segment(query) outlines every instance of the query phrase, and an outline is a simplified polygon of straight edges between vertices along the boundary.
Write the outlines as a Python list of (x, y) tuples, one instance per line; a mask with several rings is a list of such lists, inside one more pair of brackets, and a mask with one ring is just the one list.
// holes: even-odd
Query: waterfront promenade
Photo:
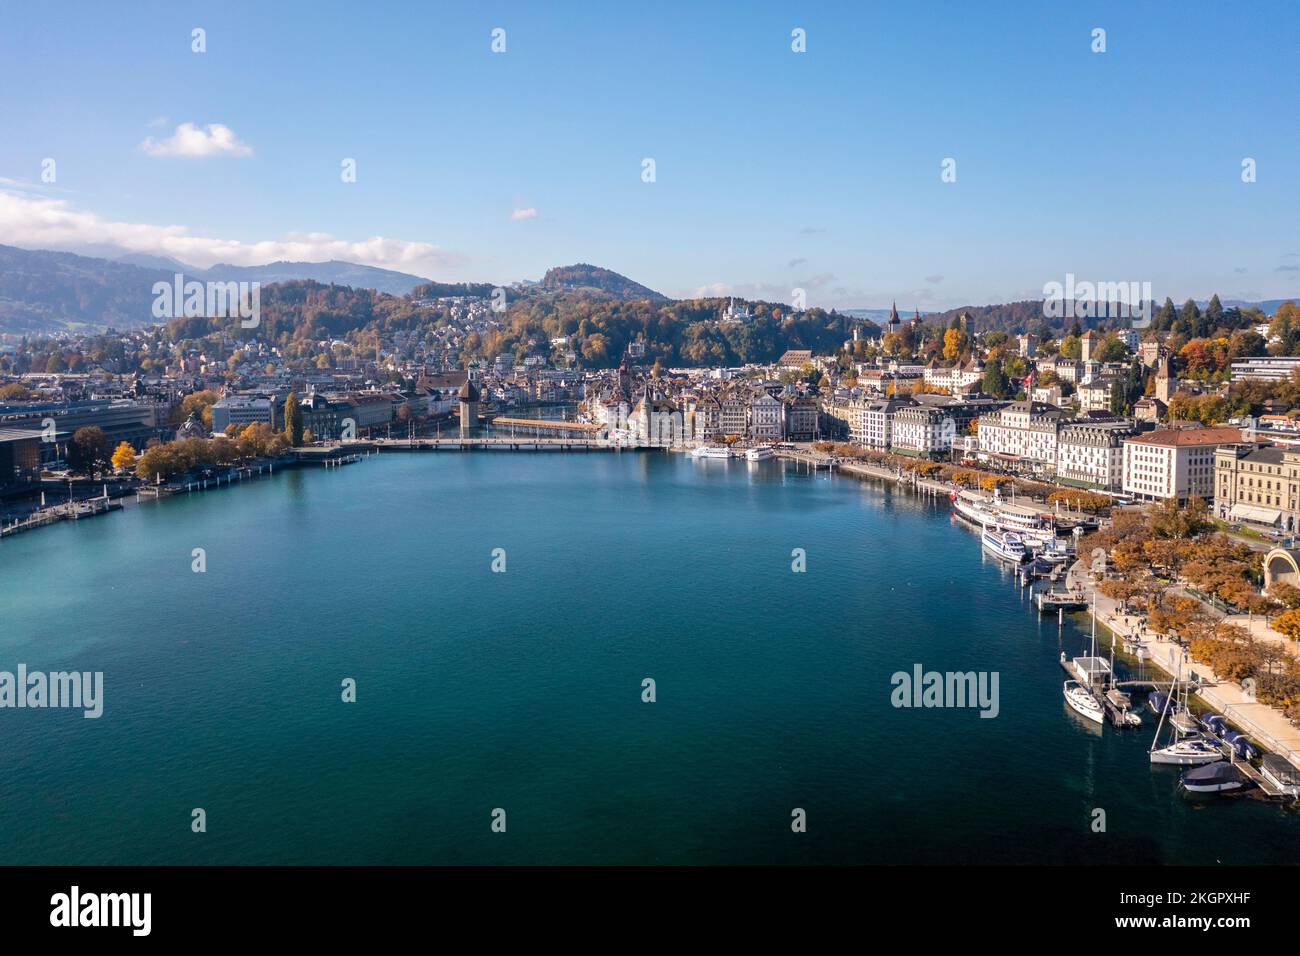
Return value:
[[(1269, 705), (1254, 700), (1237, 683), (1220, 678), (1207, 665), (1194, 662), (1182, 646), (1149, 629), (1140, 615), (1123, 613), (1118, 601), (1096, 593), (1097, 622), (1118, 636), (1136, 643), (1145, 650), (1145, 660), (1172, 676), (1178, 672), (1180, 660), (1185, 674), (1197, 675), (1201, 682), (1198, 694), (1207, 706), (1222, 714), (1269, 750), (1280, 754), (1300, 767), (1300, 730), (1278, 711)], [(1067, 587), (1083, 592), (1091, 603), (1097, 581), (1081, 559), (1073, 565), (1067, 575)], [(1257, 621), (1251, 632), (1263, 640), (1262, 630), (1268, 630), (1264, 622)], [(1240, 623), (1246, 626), (1248, 621), (1243, 617)]]

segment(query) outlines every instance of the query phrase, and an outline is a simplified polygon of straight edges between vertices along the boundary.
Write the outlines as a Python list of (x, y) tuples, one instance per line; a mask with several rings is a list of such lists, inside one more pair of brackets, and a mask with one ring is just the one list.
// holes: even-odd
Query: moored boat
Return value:
[(723, 446), (713, 446), (703, 445), (695, 448), (689, 453), (696, 458), (706, 458), (729, 459), (733, 457), (733, 453), (730, 448)]
[(982, 543), (985, 549), (998, 558), (1016, 564), (1021, 564), (1029, 558), (1029, 553), (1019, 535), (1013, 532), (995, 531), (986, 528), (982, 534)]
[(1063, 694), (1067, 705), (1077, 713), (1092, 721), (1101, 724), (1104, 720), (1104, 709), (1091, 693), (1083, 687), (1076, 681), (1064, 681)]
[(753, 462), (765, 460), (775, 457), (775, 451), (770, 445), (760, 445), (747, 450), (745, 454), (747, 461)]
[(1225, 762), (1217, 762), (1193, 768), (1183, 773), (1180, 778), (1181, 785), (1188, 791), (1194, 793), (1216, 793), (1241, 789), (1247, 782), (1245, 776), (1235, 765)]
[(1262, 777), (1285, 795), (1295, 797), (1300, 797), (1300, 769), (1278, 754), (1265, 754), (1261, 760), (1260, 772)]

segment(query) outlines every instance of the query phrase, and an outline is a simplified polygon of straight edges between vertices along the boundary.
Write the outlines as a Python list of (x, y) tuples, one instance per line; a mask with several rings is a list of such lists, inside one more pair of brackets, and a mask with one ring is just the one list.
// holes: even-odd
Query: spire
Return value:
[(890, 323), (897, 324), (900, 320), (897, 312), (896, 301), (894, 301), (891, 308), (891, 313), (889, 321)]

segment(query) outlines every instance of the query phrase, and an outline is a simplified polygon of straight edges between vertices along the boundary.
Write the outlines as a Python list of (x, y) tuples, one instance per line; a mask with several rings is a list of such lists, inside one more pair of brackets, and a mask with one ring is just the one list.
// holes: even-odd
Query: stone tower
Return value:
[(459, 395), (460, 431), (463, 436), (478, 425), (479, 412), (480, 392), (468, 375), (466, 382), (460, 390)]

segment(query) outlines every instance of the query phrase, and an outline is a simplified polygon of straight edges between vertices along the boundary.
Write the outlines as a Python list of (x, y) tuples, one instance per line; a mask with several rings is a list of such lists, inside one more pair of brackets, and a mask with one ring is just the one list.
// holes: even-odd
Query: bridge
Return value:
[(347, 442), (298, 450), (298, 457), (302, 460), (322, 461), (328, 458), (333, 464), (342, 456), (348, 458), (375, 452), (505, 450), (514, 451), (637, 451), (663, 447), (612, 442), (602, 437), (575, 435), (571, 437), (521, 436), (517, 435), (463, 436), (447, 436), (399, 438), (381, 438)]

